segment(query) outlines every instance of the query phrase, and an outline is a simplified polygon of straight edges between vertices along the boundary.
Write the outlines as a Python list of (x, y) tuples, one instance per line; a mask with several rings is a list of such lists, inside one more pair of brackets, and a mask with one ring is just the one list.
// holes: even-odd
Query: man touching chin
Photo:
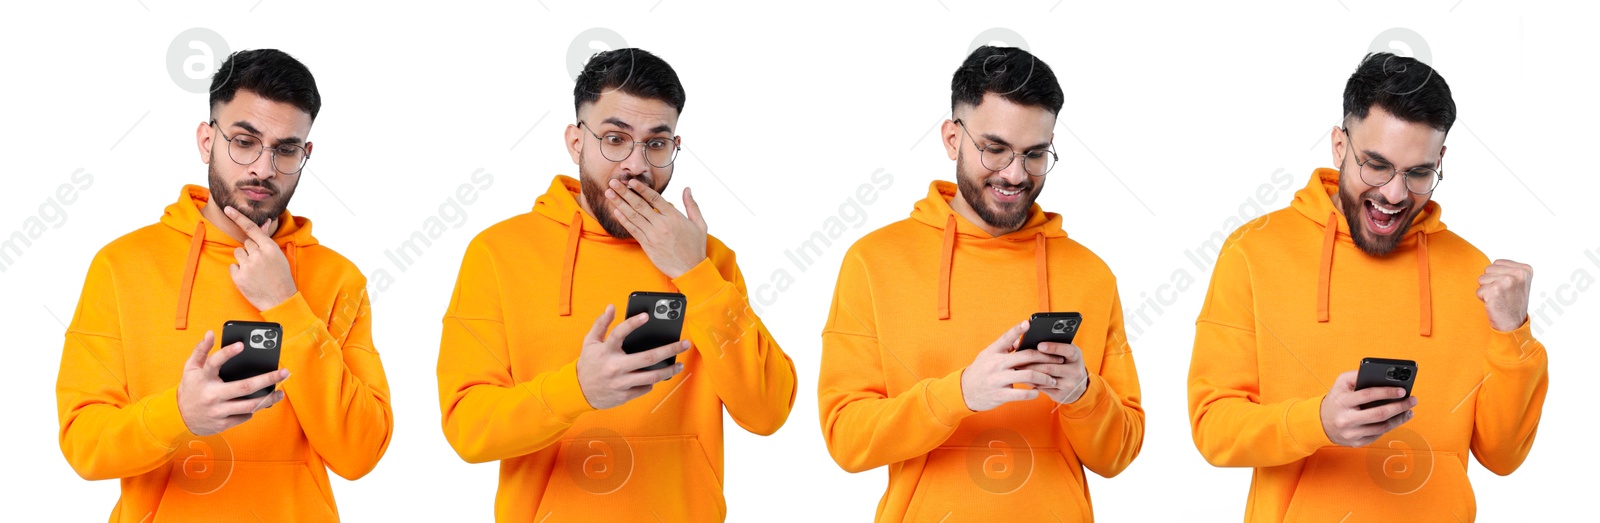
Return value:
[[(136, 230), (104, 246), (91, 263), (74, 319), (68, 329), (56, 387), (62, 452), (84, 479), (121, 479), (122, 494), (111, 521), (337, 521), (327, 469), (352, 481), (370, 472), (387, 449), (393, 426), (388, 386), (372, 337), (365, 278), (351, 262), (316, 240), (309, 220), (286, 211), (313, 148), (308, 135), (322, 104), (312, 74), (303, 64), (281, 51), (266, 49), (237, 52), (220, 66), (211, 86), (209, 115), (195, 131), (199, 157), (208, 167), (208, 186), (185, 185), (157, 223)], [(278, 370), (234, 381), (221, 381), (221, 365), (248, 349), (238, 342), (217, 348), (215, 330), (234, 320), (278, 323), (282, 328)], [(277, 390), (258, 398), (242, 397), (269, 385)]]

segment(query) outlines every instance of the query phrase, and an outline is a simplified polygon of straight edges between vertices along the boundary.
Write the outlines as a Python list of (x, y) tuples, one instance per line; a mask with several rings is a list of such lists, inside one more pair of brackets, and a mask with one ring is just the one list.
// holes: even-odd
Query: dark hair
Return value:
[(245, 90), (272, 101), (290, 104), (306, 112), (315, 120), (320, 108), (320, 96), (312, 74), (306, 66), (288, 54), (275, 49), (257, 49), (236, 52), (230, 55), (213, 76), (210, 88), (210, 103), (213, 110), (220, 105), (230, 102), (239, 90)]
[(671, 106), (681, 114), (686, 96), (682, 85), (672, 67), (659, 57), (645, 50), (634, 48), (624, 48), (597, 53), (590, 58), (577, 78), (573, 92), (575, 111), (584, 104), (596, 102), (604, 91), (615, 89), (633, 96), (661, 101)]
[(1011, 102), (1021, 105), (1048, 109), (1054, 114), (1058, 114), (1064, 103), (1064, 94), (1051, 68), (1026, 50), (1010, 47), (982, 46), (972, 52), (953, 75), (951, 86), (952, 94), (952, 113), (958, 105), (965, 104), (975, 106), (980, 105), (986, 93), (994, 93)]
[(1343, 109), (1346, 118), (1364, 119), (1374, 105), (1407, 122), (1422, 123), (1447, 134), (1456, 118), (1456, 109), (1447, 82), (1432, 67), (1416, 59), (1383, 52), (1367, 54), (1347, 82), (1343, 98)]

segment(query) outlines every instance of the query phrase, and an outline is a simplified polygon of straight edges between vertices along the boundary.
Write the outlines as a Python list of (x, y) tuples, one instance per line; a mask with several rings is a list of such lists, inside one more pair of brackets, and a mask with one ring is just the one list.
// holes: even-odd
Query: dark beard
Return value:
[[(1339, 190), (1339, 199), (1341, 210), (1345, 216), (1352, 239), (1359, 249), (1372, 256), (1384, 256), (1396, 249), (1408, 231), (1415, 216), (1421, 208), (1414, 205), (1401, 215), (1394, 218), (1401, 221), (1397, 229), (1388, 235), (1373, 237), (1363, 224), (1366, 219), (1367, 211), (1364, 201), (1369, 197), (1381, 201), (1388, 202), (1378, 192), (1379, 188), (1371, 186), (1366, 193), (1355, 195), (1346, 191), (1344, 182), (1345, 172), (1341, 164)], [(1359, 178), (1359, 172), (1355, 181), (1364, 184)]]
[[(579, 168), (580, 191), (595, 219), (606, 233), (614, 238), (623, 239), (633, 239), (632, 235), (613, 215), (604, 194), (609, 187), (601, 187), (580, 163)], [(653, 180), (647, 177), (632, 177), (647, 185), (653, 187)], [(626, 185), (628, 178), (618, 179)], [(665, 184), (658, 192), (666, 190)]]
[[(281, 188), (267, 181), (256, 179), (247, 179), (229, 187), (215, 170), (216, 157), (212, 157), (212, 163), (208, 165), (208, 178), (210, 197), (220, 209), (231, 206), (260, 227), (271, 219), (280, 216), (286, 209), (295, 189), (293, 183), (286, 188)], [(272, 192), (273, 196), (262, 202), (271, 206), (262, 209), (238, 193), (243, 187), (260, 187)]]
[(958, 153), (957, 166), (957, 183), (960, 194), (979, 217), (992, 228), (1009, 231), (1018, 229), (1027, 219), (1032, 206), (1037, 197), (1034, 184), (1030, 179), (1022, 188), (1024, 193), (1022, 199), (1017, 202), (1017, 208), (1008, 211), (992, 208), (987, 201), (984, 180), (969, 175), (964, 166), (964, 152)]

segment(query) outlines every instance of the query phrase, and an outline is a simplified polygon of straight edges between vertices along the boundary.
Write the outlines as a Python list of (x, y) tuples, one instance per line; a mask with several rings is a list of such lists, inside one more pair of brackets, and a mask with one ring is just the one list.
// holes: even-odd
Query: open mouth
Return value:
[(1403, 206), (1396, 207), (1370, 199), (1366, 199), (1363, 204), (1365, 211), (1365, 219), (1371, 231), (1380, 235), (1392, 233), (1398, 229), (1407, 207)]
[(1012, 203), (1019, 202), (1027, 191), (1027, 188), (1023, 186), (1010, 187), (1004, 188), (1000, 186), (992, 184), (987, 184), (986, 189), (997, 202), (1004, 203)]

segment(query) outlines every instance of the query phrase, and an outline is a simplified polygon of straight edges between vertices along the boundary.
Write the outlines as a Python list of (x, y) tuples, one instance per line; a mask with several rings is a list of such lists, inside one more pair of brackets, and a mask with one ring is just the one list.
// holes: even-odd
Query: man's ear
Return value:
[(582, 130), (575, 124), (569, 124), (564, 131), (564, 137), (568, 151), (572, 161), (576, 165), (581, 165), (580, 161), (582, 153)]
[(209, 164), (211, 156), (210, 152), (211, 148), (211, 143), (214, 138), (212, 127), (209, 122), (203, 122), (198, 125), (196, 139), (197, 151), (203, 163)]
[(949, 160), (956, 160), (958, 157), (961, 138), (961, 130), (959, 125), (952, 119), (946, 119), (941, 126), (941, 142), (946, 150)]
[(1345, 148), (1349, 144), (1345, 141), (1346, 136), (1341, 126), (1334, 126), (1331, 131), (1330, 141), (1331, 145), (1332, 164), (1336, 167), (1342, 165), (1342, 161), (1345, 156)]

